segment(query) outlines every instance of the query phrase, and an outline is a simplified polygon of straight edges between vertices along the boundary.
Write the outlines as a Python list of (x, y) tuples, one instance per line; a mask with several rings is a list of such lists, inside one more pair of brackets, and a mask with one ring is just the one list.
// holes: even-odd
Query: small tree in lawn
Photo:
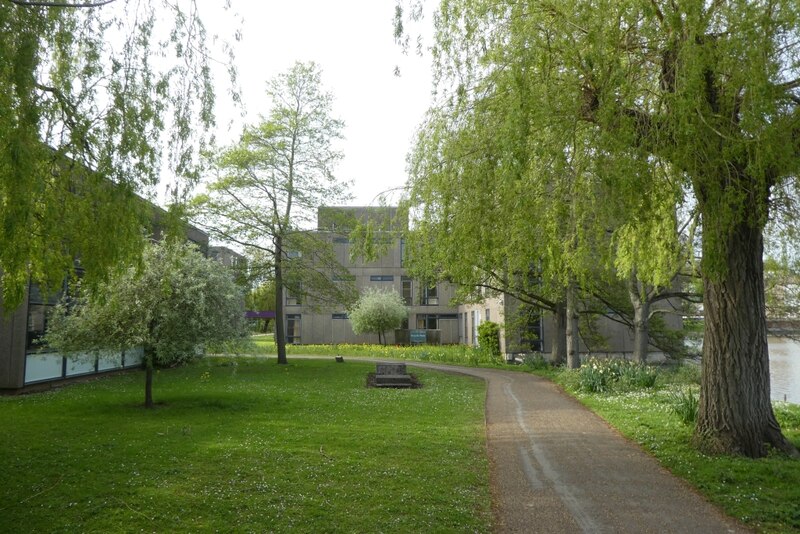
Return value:
[(145, 408), (153, 407), (152, 389), (153, 370), (156, 366), (173, 365), (191, 360), (208, 342), (223, 341), (244, 335), (244, 313), (242, 289), (235, 283), (231, 272), (220, 268), (217, 262), (203, 257), (191, 244), (159, 243), (146, 246), (141, 268), (132, 267), (111, 278), (92, 292), (81, 292), (57, 306), (52, 317), (46, 343), (59, 351), (78, 351), (123, 350), (141, 346), (144, 350), (145, 384)]
[(385, 331), (399, 327), (407, 316), (407, 309), (400, 294), (393, 290), (383, 291), (372, 288), (367, 288), (355, 305), (349, 312), (349, 316), (354, 334), (369, 333), (377, 333), (381, 344), (386, 344)]

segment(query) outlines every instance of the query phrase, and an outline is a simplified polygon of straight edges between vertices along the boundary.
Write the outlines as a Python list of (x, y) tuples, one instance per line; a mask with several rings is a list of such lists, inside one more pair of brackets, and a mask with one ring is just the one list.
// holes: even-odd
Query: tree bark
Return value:
[(145, 384), (145, 408), (150, 409), (154, 407), (152, 391), (154, 362), (154, 358), (153, 349), (149, 347), (144, 347)]
[(567, 367), (571, 369), (576, 369), (580, 367), (581, 363), (580, 358), (578, 320), (579, 316), (577, 308), (577, 288), (576, 284), (573, 280), (567, 287), (566, 323), (566, 339)]
[(633, 360), (638, 363), (646, 363), (648, 357), (649, 337), (649, 316), (651, 304), (646, 295), (642, 298), (640, 283), (637, 281), (635, 271), (631, 276), (629, 283), (629, 296), (634, 312), (633, 322), (634, 334)]
[(695, 443), (703, 451), (714, 454), (722, 453), (742, 455), (754, 458), (766, 456), (768, 444), (795, 457), (800, 457), (797, 450), (783, 435), (773, 412), (770, 397), (770, 384), (763, 274), (763, 238), (761, 226), (746, 221), (735, 224), (727, 237), (713, 235), (714, 229), (725, 227), (724, 215), (710, 207), (703, 210), (703, 259), (719, 251), (715, 239), (725, 239), (726, 251), (722, 259), (724, 272), (720, 275), (710, 276), (704, 271), (704, 302), (705, 324), (700, 401), (697, 423), (694, 436)]
[(285, 322), (283, 297), (284, 291), (282, 277), (282, 257), (283, 253), (282, 244), (282, 237), (278, 234), (275, 238), (275, 293), (276, 297), (275, 304), (276, 313), (275, 322), (275, 338), (277, 353), (277, 364), (287, 364)]
[(551, 350), (551, 360), (554, 365), (561, 365), (565, 363), (567, 359), (567, 345), (566, 340), (567, 318), (567, 307), (565, 301), (558, 301), (553, 312), (554, 316), (554, 332)]

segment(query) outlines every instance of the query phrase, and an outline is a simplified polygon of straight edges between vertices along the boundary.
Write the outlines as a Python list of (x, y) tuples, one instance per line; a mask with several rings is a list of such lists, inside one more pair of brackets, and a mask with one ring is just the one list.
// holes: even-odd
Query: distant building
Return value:
[(217, 260), (223, 265), (230, 268), (239, 269), (243, 268), (246, 262), (246, 258), (244, 256), (229, 248), (224, 246), (208, 246), (208, 257)]
[[(508, 355), (527, 353), (550, 353), (555, 333), (552, 314), (525, 306), (512, 296), (503, 293), (485, 291), (472, 303), (456, 305), (452, 303), (456, 286), (445, 281), (429, 285), (409, 276), (405, 266), (405, 244), (401, 234), (409, 227), (407, 220), (397, 219), (397, 207), (321, 207), (318, 211), (318, 236), (332, 245), (337, 261), (345, 267), (359, 292), (368, 287), (396, 290), (408, 305), (408, 316), (401, 328), (387, 334), (388, 344), (403, 344), (418, 343), (479, 345), (478, 328), (482, 322), (491, 321), (501, 326), (501, 353)], [(355, 335), (345, 309), (314, 306), (287, 290), (284, 295), (285, 324), (288, 344), (309, 344), (377, 343), (377, 336), (373, 334)], [(605, 317), (596, 317), (589, 321), (582, 319), (582, 337), (579, 347), (580, 353), (624, 356), (633, 353), (633, 331), (626, 325)], [(376, 238), (386, 249), (377, 260), (366, 262), (361, 258), (352, 259), (349, 235), (355, 221), (372, 222), (376, 229)], [(665, 312), (662, 316), (667, 326), (677, 329), (681, 326), (681, 317), (668, 300), (657, 304)]]
[[(474, 303), (460, 305), (458, 309), (461, 326), (459, 330), (464, 334), (459, 342), (474, 346), (478, 346), (478, 327), (482, 322), (489, 321), (497, 323), (501, 329), (500, 336), (501, 352), (509, 358), (516, 354), (537, 353), (550, 353), (556, 333), (552, 313), (523, 305), (519, 300), (507, 294), (499, 293)], [(634, 348), (634, 332), (624, 321), (600, 315), (581, 316), (578, 323), (581, 333), (579, 341), (579, 352), (584, 355), (614, 356), (624, 358), (632, 356)], [(654, 309), (659, 311), (665, 326), (673, 330), (681, 330), (682, 318), (679, 306), (668, 298), (655, 304)], [(664, 355), (660, 349), (651, 345), (651, 354), (656, 358)]]
[[(456, 308), (450, 305), (455, 289), (452, 284), (441, 282), (428, 285), (409, 277), (404, 266), (405, 242), (399, 235), (407, 226), (407, 222), (397, 219), (397, 207), (321, 207), (318, 211), (318, 227), (317, 236), (331, 244), (338, 262), (348, 270), (350, 279), (360, 293), (366, 288), (393, 289), (402, 296), (408, 307), (408, 317), (397, 331), (387, 333), (388, 344), (405, 344), (413, 342), (426, 342), (454, 344), (459, 342), (458, 317)], [(284, 295), (287, 342), (297, 344), (377, 343), (377, 336), (373, 334), (354, 335), (345, 308), (319, 308), (305, 303), (301, 298), (288, 291)], [(375, 262), (351, 258), (350, 231), (355, 220), (374, 223), (379, 230), (376, 235), (388, 249)]]

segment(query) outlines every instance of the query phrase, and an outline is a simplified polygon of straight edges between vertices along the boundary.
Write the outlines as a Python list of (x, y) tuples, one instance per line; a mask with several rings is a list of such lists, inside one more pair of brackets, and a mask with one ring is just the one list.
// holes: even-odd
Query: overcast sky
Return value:
[[(430, 60), (411, 53), (406, 57), (393, 40), (393, 22), (395, 0), (323, 0), (259, 1), (241, 0), (234, 3), (234, 9), (242, 18), (243, 41), (237, 44), (236, 56), (248, 124), (257, 122), (259, 114), (266, 114), (269, 105), (264, 92), (267, 80), (288, 70), (297, 61), (314, 61), (321, 67), (323, 86), (334, 95), (333, 115), (345, 121), (344, 159), (337, 168), (337, 177), (353, 181), (354, 205), (377, 204), (376, 196), (386, 190), (403, 186), (406, 180), (406, 158), (415, 133), (431, 100)], [(242, 124), (235, 109), (225, 102), (225, 94), (218, 94), (217, 120), (220, 127), (219, 140), (236, 140)], [(214, 20), (205, 20), (211, 34), (216, 29)], [(231, 119), (238, 121), (231, 132), (226, 127)], [(393, 74), (396, 66), (400, 68), (401, 76)]]

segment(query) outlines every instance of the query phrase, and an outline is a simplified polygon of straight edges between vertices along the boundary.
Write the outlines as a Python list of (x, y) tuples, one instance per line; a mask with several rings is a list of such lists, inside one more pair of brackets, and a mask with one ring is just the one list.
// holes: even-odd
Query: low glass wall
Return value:
[(34, 353), (26, 355), (25, 376), (25, 384), (47, 380), (59, 379), (63, 377), (63, 358), (60, 354), (54, 353), (48, 353), (40, 354)]
[(24, 385), (76, 376), (92, 374), (126, 368), (133, 368), (142, 365), (143, 351), (142, 347), (138, 347), (124, 351), (103, 351), (98, 354), (90, 353), (72, 353), (66, 356), (59, 353), (53, 353), (31, 352), (26, 355), (25, 374)]

